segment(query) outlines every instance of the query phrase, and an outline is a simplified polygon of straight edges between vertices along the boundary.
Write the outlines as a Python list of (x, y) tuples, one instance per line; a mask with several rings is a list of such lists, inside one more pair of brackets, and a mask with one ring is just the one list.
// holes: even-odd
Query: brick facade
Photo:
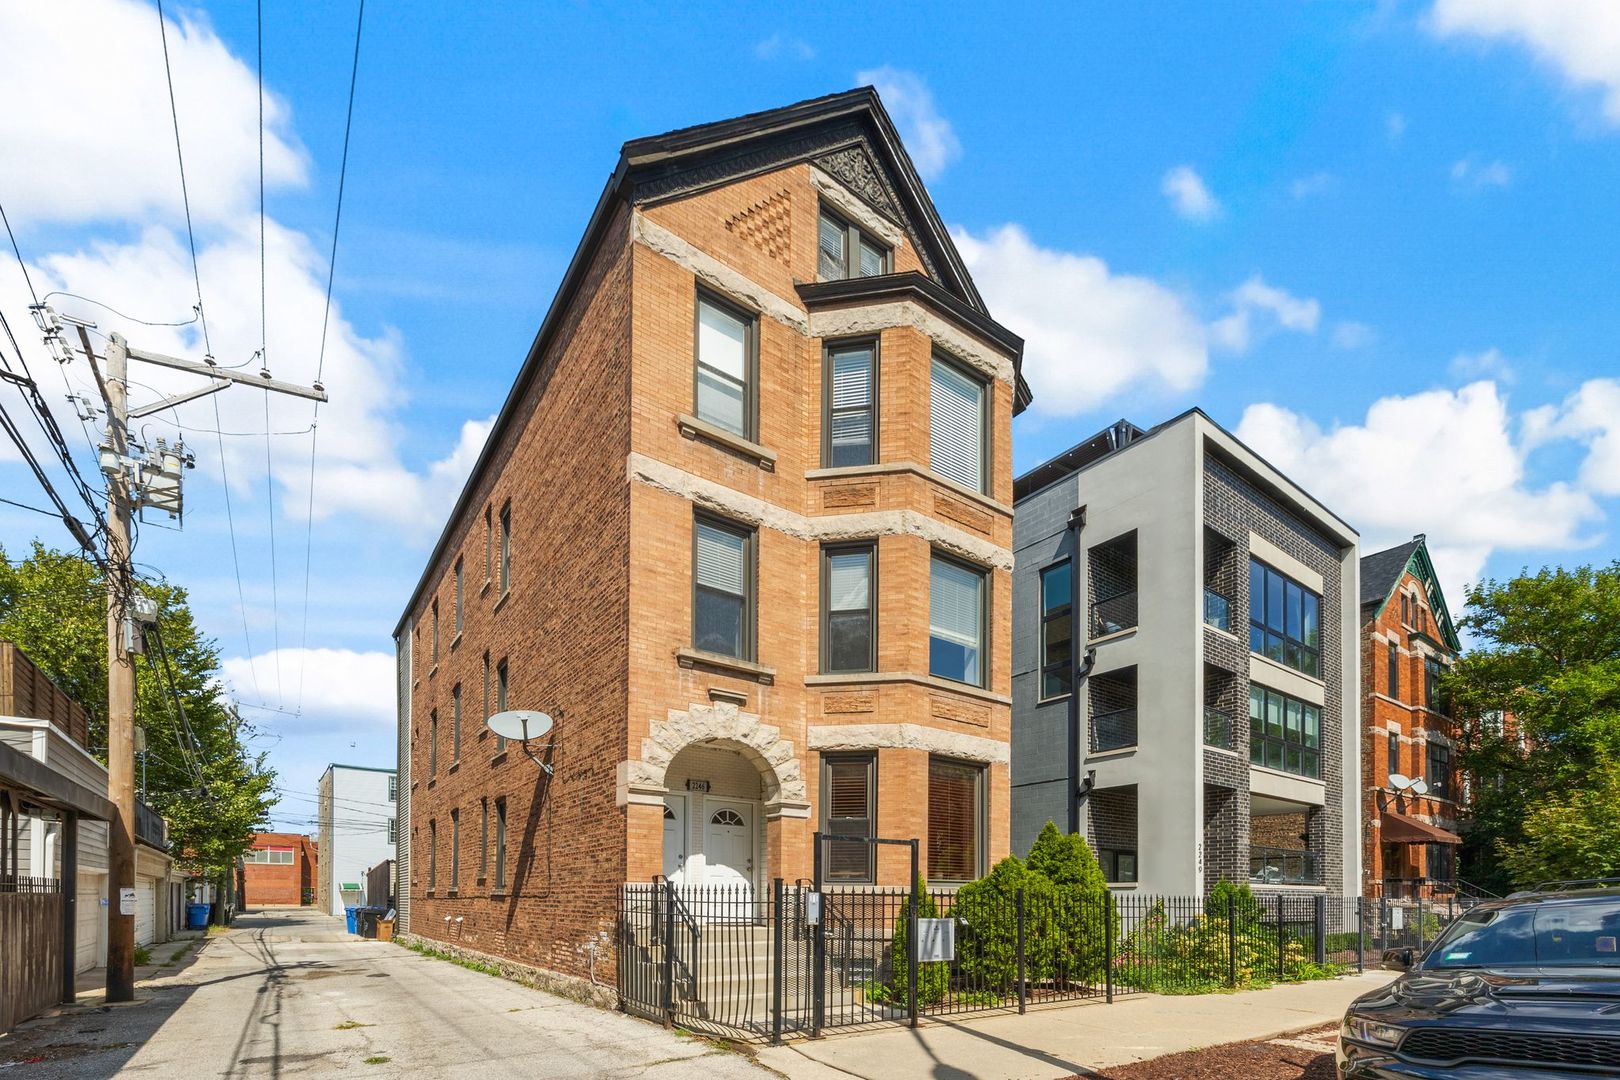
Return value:
[[(984, 765), (986, 859), (1006, 855), (1010, 660), (1011, 418), (1018, 399), (1014, 349), (955, 299), (910, 286), (879, 301), (804, 292), (817, 278), (817, 206), (828, 199), (894, 233), (891, 274), (897, 289), (947, 261), (944, 249), (920, 250), (917, 220), (893, 221), (866, 204), (882, 191), (845, 189), (813, 161), (799, 159), (644, 202), (646, 193), (679, 185), (665, 172), (643, 185), (610, 190), (578, 258), (589, 260), (522, 376), (404, 622), (410, 633), (409, 851), (404, 853), (413, 933), (546, 970), (611, 979), (611, 932), (619, 884), (664, 873), (666, 815), (682, 814), (696, 856), (709, 817), (731, 807), (744, 815), (754, 841), (745, 871), (759, 895), (773, 879), (810, 877), (818, 819), (821, 751), (870, 751), (877, 757), (876, 833), (927, 839), (928, 762), (932, 753)], [(734, 661), (693, 649), (693, 521), (699, 511), (754, 530), (754, 660)], [(695, 307), (700, 288), (756, 315), (758, 416), (752, 441), (693, 422)], [(819, 574), (823, 543), (866, 539), (876, 545), (876, 674), (821, 675)], [(929, 364), (939, 349), (982, 371), (990, 391), (989, 490), (967, 491), (929, 471)], [(939, 550), (988, 571), (988, 685), (972, 688), (929, 676), (929, 560)], [(877, 466), (822, 468), (822, 372), (824, 343), (857, 334), (877, 341)], [(506, 663), (509, 708), (545, 710), (557, 720), (540, 769), (514, 745), (501, 750), (483, 724), (485, 654), (493, 682)], [(500, 519), (509, 503), (513, 527), (510, 590), (500, 590)], [(503, 890), (494, 867), (496, 805), (506, 806), (508, 856)], [(903, 854), (881, 852), (879, 881), (904, 882)], [(455, 565), (463, 565), (462, 629), (455, 633)], [(459, 760), (453, 751), (455, 686), (462, 702)], [(492, 581), (484, 581), (486, 528), (494, 528)]]
[(303, 905), (313, 900), (317, 859), (317, 846), (311, 838), (302, 834), (279, 833), (258, 833), (252, 838), (251, 849), (291, 852), (291, 862), (267, 862), (245, 861), (242, 873), (243, 907)]
[[(1431, 789), (1437, 787), (1430, 765), (1430, 747), (1443, 747), (1454, 752), (1455, 724), (1449, 716), (1426, 705), (1425, 664), (1430, 660), (1448, 668), (1456, 659), (1443, 628), (1450, 615), (1430, 597), (1429, 584), (1408, 564), (1382, 599), (1362, 605), (1362, 771), (1366, 828), (1363, 847), (1364, 886), (1368, 896), (1386, 892), (1396, 896), (1417, 887), (1425, 891), (1451, 892), (1455, 882), (1455, 867), (1434, 856), (1427, 844), (1387, 844), (1382, 837), (1382, 815), (1387, 809), (1455, 833), (1459, 829), (1461, 813), (1460, 773), (1454, 772), (1447, 798), (1398, 791), (1388, 780), (1397, 771), (1409, 779), (1423, 778)], [(1390, 649), (1394, 648), (1395, 687), (1390, 686)], [(1396, 767), (1391, 769), (1391, 744)]]

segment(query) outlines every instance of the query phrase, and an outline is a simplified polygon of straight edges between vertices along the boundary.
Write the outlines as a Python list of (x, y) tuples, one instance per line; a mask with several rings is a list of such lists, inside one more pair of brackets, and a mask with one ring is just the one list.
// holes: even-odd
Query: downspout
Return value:
[(1083, 658), (1079, 646), (1083, 626), (1089, 638), (1090, 617), (1082, 612), (1082, 578), (1081, 537), (1086, 521), (1086, 507), (1080, 504), (1069, 516), (1068, 525), (1071, 571), (1071, 686), (1068, 703), (1069, 743), (1068, 782), (1070, 786), (1067, 833), (1078, 833), (1080, 826), (1080, 803), (1090, 792), (1090, 781), (1080, 782), (1082, 758), (1079, 697), (1081, 680), (1089, 673), (1095, 657), (1095, 649), (1085, 648)]

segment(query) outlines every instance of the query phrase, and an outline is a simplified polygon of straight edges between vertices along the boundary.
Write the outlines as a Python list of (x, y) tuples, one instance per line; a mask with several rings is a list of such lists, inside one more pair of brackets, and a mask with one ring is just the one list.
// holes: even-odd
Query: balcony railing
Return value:
[(1310, 885), (1319, 884), (1319, 878), (1313, 854), (1307, 851), (1251, 846), (1249, 881), (1254, 884), (1273, 885)]
[(1378, 895), (1390, 900), (1412, 900), (1454, 896), (1459, 892), (1456, 881), (1429, 877), (1389, 878), (1372, 884)]
[(1109, 751), (1135, 746), (1138, 740), (1137, 731), (1137, 715), (1135, 707), (1093, 715), (1090, 725), (1090, 748), (1093, 753)]
[(160, 850), (167, 850), (167, 824), (164, 818), (144, 802), (136, 801), (136, 824), (135, 833), (136, 839)]
[(1229, 713), (1207, 705), (1204, 709), (1204, 745), (1233, 752), (1236, 748), (1234, 732), (1235, 720)]
[(1136, 627), (1138, 623), (1137, 593), (1134, 590), (1092, 603), (1092, 636), (1099, 637)]
[(1232, 601), (1220, 593), (1206, 588), (1204, 592), (1204, 607), (1203, 620), (1205, 624), (1226, 632), (1232, 632), (1232, 619), (1231, 615)]

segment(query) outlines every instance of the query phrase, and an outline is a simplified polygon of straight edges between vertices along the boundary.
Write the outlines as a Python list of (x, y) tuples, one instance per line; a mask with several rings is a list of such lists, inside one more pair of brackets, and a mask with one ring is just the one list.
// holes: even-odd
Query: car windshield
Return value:
[(1509, 908), (1469, 912), (1459, 917), (1438, 940), (1424, 961), (1427, 968), (1467, 968), (1513, 966), (1567, 967), (1620, 967), (1620, 901), (1606, 900), (1600, 903), (1558, 904), (1530, 904)]

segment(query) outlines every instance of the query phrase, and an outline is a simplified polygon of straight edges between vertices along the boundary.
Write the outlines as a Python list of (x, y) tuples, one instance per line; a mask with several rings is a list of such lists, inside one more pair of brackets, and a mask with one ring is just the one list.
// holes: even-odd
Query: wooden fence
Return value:
[(58, 1003), (62, 994), (64, 961), (62, 933), (64, 897), (55, 879), (8, 878), (0, 882), (0, 1032), (8, 1031), (19, 1023)]

